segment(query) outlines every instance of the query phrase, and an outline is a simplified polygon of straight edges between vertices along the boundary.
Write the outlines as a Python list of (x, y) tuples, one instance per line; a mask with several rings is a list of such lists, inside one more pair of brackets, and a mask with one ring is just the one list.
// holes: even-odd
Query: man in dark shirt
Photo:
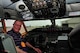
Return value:
[(13, 25), (13, 26), (12, 30), (11, 30), (6, 33), (13, 37), (14, 41), (15, 41), (16, 49), (18, 53), (27, 53), (27, 46), (33, 49), (38, 53), (42, 53), (40, 49), (33, 47), (29, 42), (24, 40), (21, 36), (20, 32), (19, 32), (21, 28), (21, 25), (24, 23), (22, 21), (16, 20)]

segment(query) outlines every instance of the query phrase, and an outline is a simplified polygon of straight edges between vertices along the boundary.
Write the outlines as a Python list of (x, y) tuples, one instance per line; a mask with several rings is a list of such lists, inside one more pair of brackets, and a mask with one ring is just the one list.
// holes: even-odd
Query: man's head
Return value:
[(13, 25), (13, 29), (15, 32), (19, 32), (21, 28), (21, 24), (22, 26), (23, 22), (19, 20), (16, 20)]

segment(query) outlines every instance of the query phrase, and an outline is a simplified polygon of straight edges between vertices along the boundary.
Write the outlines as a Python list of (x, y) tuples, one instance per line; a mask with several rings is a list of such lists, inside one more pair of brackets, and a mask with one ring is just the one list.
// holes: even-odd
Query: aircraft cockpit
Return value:
[[(79, 37), (80, 33), (79, 34), (80, 30), (80, 1), (78, 0), (5, 0), (7, 1), (3, 0), (0, 0), (0, 52), (3, 53), (17, 53), (15, 46), (15, 43), (12, 37), (7, 34), (7, 30), (8, 31), (10, 30), (12, 26), (11, 26), (15, 20), (19, 20), (23, 22), (21, 30), (20, 30), (22, 37), (26, 39), (31, 45), (37, 47), (35, 48), (39, 48), (42, 52), (43, 53), (80, 53), (80, 45), (79, 47), (80, 43), (80, 35)], [(33, 53), (33, 50), (29, 48), (30, 53)]]

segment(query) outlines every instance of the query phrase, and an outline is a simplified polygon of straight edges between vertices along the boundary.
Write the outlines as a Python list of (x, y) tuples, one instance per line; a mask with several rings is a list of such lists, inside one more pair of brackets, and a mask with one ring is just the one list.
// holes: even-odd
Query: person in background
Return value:
[[(35, 52), (40, 53), (42, 53), (42, 51), (38, 48), (33, 47), (28, 41), (24, 41), (26, 40), (22, 38), (20, 32), (19, 32), (23, 23), (22, 21), (18, 20), (16, 20), (13, 25), (12, 29), (6, 33), (13, 37), (16, 47), (17, 52), (20, 53), (28, 53), (28, 48), (26, 47), (28, 47), (32, 48)], [(32, 51), (32, 53), (33, 53), (33, 52)]]

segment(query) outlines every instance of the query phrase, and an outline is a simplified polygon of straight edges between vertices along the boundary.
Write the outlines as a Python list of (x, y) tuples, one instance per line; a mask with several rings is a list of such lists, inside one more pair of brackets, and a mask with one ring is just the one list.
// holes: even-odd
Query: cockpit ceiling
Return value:
[(66, 5), (67, 11), (80, 11), (80, 0), (66, 0)]
[(70, 12), (76, 11), (80, 11), (80, 3), (74, 3), (72, 4), (66, 4), (66, 7), (67, 11), (72, 11)]
[(76, 3), (80, 3), (80, 0), (66, 0), (66, 3), (69, 4)]

